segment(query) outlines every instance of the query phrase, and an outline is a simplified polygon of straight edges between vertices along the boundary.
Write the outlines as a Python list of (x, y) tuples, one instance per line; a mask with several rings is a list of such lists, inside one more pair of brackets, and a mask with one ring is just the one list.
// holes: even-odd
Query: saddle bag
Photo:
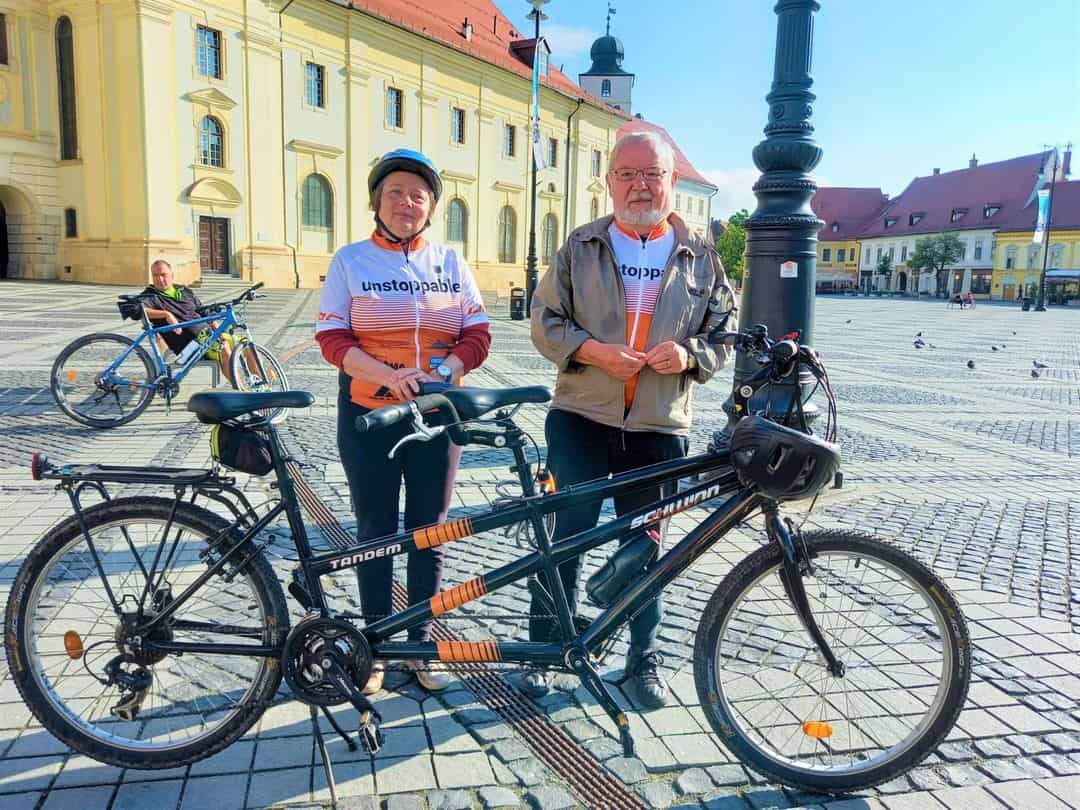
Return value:
[(264, 476), (273, 470), (273, 464), (269, 439), (263, 434), (253, 429), (238, 425), (221, 424), (213, 425), (210, 438), (211, 454), (214, 459), (228, 468), (251, 475)]

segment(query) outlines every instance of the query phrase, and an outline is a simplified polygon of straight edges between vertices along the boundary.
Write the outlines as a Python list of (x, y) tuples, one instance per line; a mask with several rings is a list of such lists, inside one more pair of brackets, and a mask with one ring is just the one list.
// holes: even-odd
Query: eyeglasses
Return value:
[(660, 181), (666, 176), (667, 171), (659, 168), (651, 167), (644, 169), (622, 168), (610, 170), (611, 175), (621, 182), (629, 182), (634, 180), (640, 175), (649, 183)]

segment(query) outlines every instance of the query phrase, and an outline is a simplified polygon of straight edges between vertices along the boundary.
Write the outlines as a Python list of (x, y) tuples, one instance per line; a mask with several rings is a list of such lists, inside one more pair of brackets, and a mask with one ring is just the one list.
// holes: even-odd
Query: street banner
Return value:
[(547, 168), (541, 136), (539, 118), (539, 76), (541, 47), (544, 47), (545, 38), (541, 38), (537, 41), (534, 53), (532, 80), (532, 99), (530, 126), (530, 134), (535, 162), (538, 171)]
[(1034, 232), (1032, 242), (1036, 244), (1041, 244), (1044, 238), (1047, 225), (1047, 214), (1049, 206), (1050, 194), (1049, 189), (1040, 189), (1037, 194), (1038, 214)]

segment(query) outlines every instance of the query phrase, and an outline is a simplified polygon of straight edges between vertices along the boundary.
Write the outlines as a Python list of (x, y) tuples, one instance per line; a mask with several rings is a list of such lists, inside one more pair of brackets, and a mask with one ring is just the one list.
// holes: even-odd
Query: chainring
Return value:
[(301, 621), (291, 630), (285, 642), (282, 663), (283, 676), (297, 698), (305, 703), (320, 706), (334, 706), (347, 702), (350, 698), (331, 682), (320, 663), (331, 646), (335, 649), (351, 679), (362, 690), (372, 672), (373, 660), (370, 646), (365, 636), (347, 620), (314, 616)]

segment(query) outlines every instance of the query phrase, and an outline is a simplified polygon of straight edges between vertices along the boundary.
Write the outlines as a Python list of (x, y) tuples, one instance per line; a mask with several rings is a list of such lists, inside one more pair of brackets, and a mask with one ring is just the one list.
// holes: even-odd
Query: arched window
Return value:
[(610, 97), (612, 89), (611, 82), (609, 79), (603, 79), (601, 85), (601, 97), (606, 98)]
[(223, 129), (219, 121), (211, 116), (205, 116), (200, 123), (200, 164), (217, 167), (224, 167), (224, 140)]
[(312, 173), (305, 178), (302, 188), (302, 223), (304, 228), (325, 229), (329, 230), (333, 228), (333, 206), (332, 191), (326, 178), (320, 174)]
[(554, 257), (557, 250), (558, 224), (556, 216), (552, 213), (548, 213), (544, 218), (542, 228), (542, 238), (541, 261), (546, 265), (550, 263)]
[(78, 146), (76, 116), (76, 99), (75, 92), (72, 25), (69, 18), (64, 16), (57, 21), (55, 33), (59, 110), (61, 160), (72, 160), (78, 158)]
[(503, 263), (516, 263), (516, 214), (512, 206), (504, 206), (500, 211), (498, 218), (498, 262)]
[(464, 245), (467, 241), (467, 210), (464, 202), (458, 198), (450, 199), (447, 209), (446, 241)]
[(592, 197), (590, 204), (590, 220), (595, 220), (599, 218), (599, 203), (597, 197)]

